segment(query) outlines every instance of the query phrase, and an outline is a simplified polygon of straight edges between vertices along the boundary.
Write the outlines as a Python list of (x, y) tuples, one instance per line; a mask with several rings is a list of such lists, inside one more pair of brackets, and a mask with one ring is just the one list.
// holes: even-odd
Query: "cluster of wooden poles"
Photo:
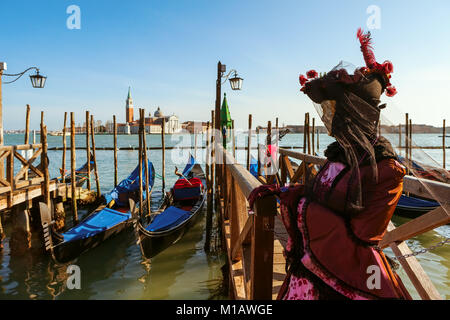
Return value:
[[(90, 179), (91, 165), (91, 161), (93, 161), (97, 194), (97, 198), (101, 197), (101, 193), (96, 156), (95, 139), (94, 120), (94, 116), (90, 115), (89, 111), (86, 111), (86, 145), (87, 173), (87, 189), (91, 192), (91, 183)], [(76, 174), (76, 154), (75, 131), (75, 119), (74, 112), (70, 112), (70, 141), (71, 169), (70, 173), (71, 179), (71, 207), (74, 225), (78, 223), (78, 216), (76, 196), (76, 183), (77, 179)], [(66, 134), (68, 128), (66, 127), (67, 121), (67, 111), (64, 115), (63, 133), (62, 137), (63, 139), (63, 148), (61, 172), (61, 177), (62, 183), (65, 183), (66, 176), (65, 171), (66, 173)], [(43, 141), (43, 147), (47, 148), (46, 139), (47, 141), (47, 136), (46, 132), (41, 136), (45, 137), (45, 144)], [(90, 144), (90, 143), (92, 143), (92, 148)]]
[(412, 142), (413, 126), (412, 121), (409, 117), (409, 113), (405, 113), (405, 123), (404, 125), (405, 129), (404, 146), (402, 146), (402, 126), (400, 123), (399, 126), (398, 135), (399, 139), (398, 148), (405, 149), (405, 161), (409, 164), (407, 170), (409, 175), (409, 168), (412, 162), (412, 150), (416, 148), (427, 149), (442, 149), (442, 166), (445, 170), (446, 166), (446, 120), (443, 118), (442, 138), (442, 146), (430, 147), (425, 147), (413, 146)]

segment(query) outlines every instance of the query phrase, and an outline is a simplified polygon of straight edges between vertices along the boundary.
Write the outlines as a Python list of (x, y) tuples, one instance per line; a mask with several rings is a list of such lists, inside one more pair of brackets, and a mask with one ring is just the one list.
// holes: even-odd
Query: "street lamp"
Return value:
[[(237, 71), (233, 68), (228, 74), (224, 76), (224, 74), (226, 71), (226, 66), (219, 61), (218, 64), (218, 69), (216, 85), (216, 93), (215, 116), (215, 124), (214, 128), (217, 130), (220, 130), (221, 117), (220, 116), (221, 91), (221, 85), (223, 84), (228, 80), (230, 81), (231, 89), (234, 90), (241, 90), (243, 81), (243, 78), (238, 77)], [(232, 73), (235, 75), (231, 78), (229, 78)], [(222, 79), (224, 79), (223, 81), (222, 83)]]
[(232, 90), (241, 90), (242, 86), (243, 79), (239, 77), (238, 76), (236, 70), (232, 70), (234, 71), (234, 77), (229, 79)]
[[(30, 70), (36, 70), (36, 74), (30, 75), (30, 78), (33, 88), (44, 88), (47, 77), (43, 76), (39, 74), (39, 69), (36, 67), (31, 67), (27, 69), (20, 73), (14, 74), (7, 74), (3, 72), (7, 70), (7, 64), (4, 62), (0, 62), (0, 146), (4, 144), (3, 129), (2, 105), (2, 76), (15, 77), (15, 79), (10, 81), (4, 82), (4, 84), (9, 84), (14, 82), (21, 78), (24, 74)], [(1, 162), (0, 164), (0, 172), (1, 170)], [(1, 173), (0, 176), (1, 178)]]
[[(31, 67), (20, 73), (14, 74), (2, 74), (5, 76), (16, 77), (13, 81), (4, 82), (4, 84), (9, 84), (14, 82), (21, 78), (24, 74), (30, 70), (36, 70), (36, 74), (32, 75), (30, 75), (30, 78), (33, 88), (44, 88), (47, 77), (40, 75), (39, 70), (37, 67)], [(6, 70), (6, 62), (5, 65), (5, 69), (3, 70)]]

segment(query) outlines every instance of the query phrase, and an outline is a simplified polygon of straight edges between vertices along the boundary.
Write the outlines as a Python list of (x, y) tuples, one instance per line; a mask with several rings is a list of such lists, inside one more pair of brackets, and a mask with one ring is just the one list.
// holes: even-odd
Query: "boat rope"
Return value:
[(441, 247), (445, 245), (446, 244), (450, 244), (450, 238), (445, 238), (443, 241), (439, 242), (436, 244), (427, 248), (422, 249), (417, 251), (412, 252), (412, 253), (400, 256), (395, 256), (394, 259), (398, 260), (403, 259), (425, 253), (433, 250), (439, 247)]

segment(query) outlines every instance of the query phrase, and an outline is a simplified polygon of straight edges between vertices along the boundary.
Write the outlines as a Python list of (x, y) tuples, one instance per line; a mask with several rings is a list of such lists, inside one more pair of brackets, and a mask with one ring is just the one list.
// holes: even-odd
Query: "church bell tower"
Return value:
[(134, 121), (133, 114), (133, 102), (131, 96), (131, 90), (129, 86), (128, 95), (126, 101), (126, 122), (129, 123)]

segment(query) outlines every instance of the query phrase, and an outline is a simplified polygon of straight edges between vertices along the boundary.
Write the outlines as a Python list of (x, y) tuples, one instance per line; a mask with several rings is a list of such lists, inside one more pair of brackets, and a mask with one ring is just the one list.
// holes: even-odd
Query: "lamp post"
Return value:
[[(27, 72), (30, 70), (36, 70), (36, 74), (30, 76), (31, 83), (34, 88), (42, 88), (45, 86), (46, 78), (48, 78), (39, 74), (39, 69), (35, 67), (31, 67), (27, 69), (20, 73), (14, 74), (7, 74), (3, 72), (7, 70), (7, 66), (6, 62), (0, 62), (0, 147), (4, 144), (3, 120), (2, 103), (2, 77), (5, 76), (12, 77), (16, 77), (14, 80), (3, 83), (6, 84), (12, 83), (16, 81), (20, 78)], [(0, 160), (0, 178), (3, 178), (4, 174), (4, 160)]]
[(0, 145), (4, 144), (3, 128), (2, 105), (2, 76), (15, 77), (15, 79), (4, 83), (5, 84), (9, 84), (14, 82), (21, 78), (24, 74), (31, 70), (35, 70), (37, 72), (33, 75), (30, 75), (30, 78), (33, 88), (44, 88), (47, 77), (40, 75), (38, 67), (31, 67), (27, 69), (20, 73), (14, 74), (7, 74), (3, 72), (7, 70), (7, 64), (4, 62), (0, 62)]
[[(220, 116), (221, 91), (221, 85), (227, 81), (225, 80), (230, 80), (231, 90), (241, 90), (243, 81), (243, 79), (239, 77), (236, 70), (232, 69), (228, 74), (224, 76), (224, 74), (226, 71), (226, 66), (219, 61), (218, 64), (217, 74), (216, 87), (215, 115), (215, 121), (214, 130), (220, 130), (221, 117)], [(225, 134), (223, 133), (224, 144), (225, 146)], [(234, 75), (231, 79), (230, 77), (233, 72)], [(224, 80), (222, 83), (222, 78)]]

